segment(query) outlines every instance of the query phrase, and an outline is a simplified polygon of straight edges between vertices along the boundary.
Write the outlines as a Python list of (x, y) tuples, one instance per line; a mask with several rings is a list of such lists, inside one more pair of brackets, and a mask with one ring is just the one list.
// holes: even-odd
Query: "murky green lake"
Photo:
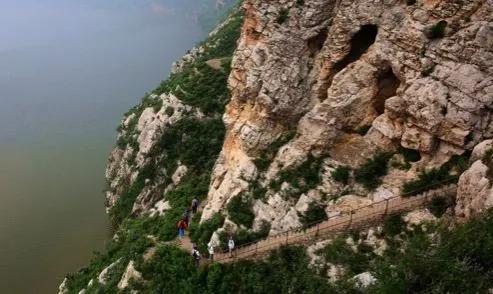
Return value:
[(60, 0), (6, 0), (0, 2), (0, 293), (55, 293), (65, 274), (87, 264), (94, 251), (103, 250), (105, 243), (110, 238), (108, 220), (104, 210), (104, 169), (107, 157), (115, 141), (115, 130), (123, 113), (136, 103), (144, 93), (157, 85), (167, 74), (172, 62), (182, 55), (205, 35), (204, 28), (197, 18), (193, 0), (130, 1)]

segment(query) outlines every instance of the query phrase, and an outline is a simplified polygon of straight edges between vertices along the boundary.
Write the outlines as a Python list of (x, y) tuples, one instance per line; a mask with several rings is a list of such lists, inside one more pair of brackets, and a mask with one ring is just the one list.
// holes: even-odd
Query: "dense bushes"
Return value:
[(156, 94), (167, 93), (173, 93), (182, 101), (186, 104), (200, 108), (205, 114), (222, 113), (225, 105), (229, 97), (229, 92), (227, 86), (227, 79), (230, 70), (229, 65), (224, 69), (218, 70), (211, 67), (204, 62), (200, 62), (192, 66), (188, 67), (177, 73), (173, 74), (158, 87), (155, 91)]
[(431, 200), (427, 207), (430, 212), (436, 217), (440, 217), (445, 213), (447, 209), (450, 205), (449, 201), (444, 197), (438, 196), (434, 196)]
[(273, 159), (277, 153), (280, 148), (293, 139), (296, 133), (295, 131), (289, 131), (284, 133), (267, 147), (262, 153), (259, 157), (254, 160), (254, 163), (260, 172), (265, 171), (270, 165)]
[(365, 163), (357, 169), (356, 169), (354, 173), (356, 181), (361, 184), (366, 188), (370, 190), (374, 190), (382, 183), (380, 178), (386, 175), (388, 170), (388, 163), (393, 154), (389, 152), (378, 152), (374, 157), (370, 159)]
[(327, 215), (325, 211), (325, 207), (314, 202), (311, 202), (308, 206), (308, 207), (307, 211), (300, 216), (300, 220), (304, 227), (308, 227), (316, 222), (327, 220)]
[(212, 218), (203, 222), (204, 223), (200, 224), (199, 223), (201, 217), (201, 213), (195, 215), (192, 221), (190, 228), (190, 236), (191, 240), (198, 244), (201, 249), (205, 249), (206, 244), (208, 243), (213, 233), (223, 225), (224, 221), (224, 217), (218, 213), (214, 214)]
[[(340, 236), (335, 239), (328, 245), (324, 248), (318, 252), (323, 257), (326, 262), (343, 266), (349, 270), (353, 274), (357, 274), (362, 272), (366, 270), (369, 266), (370, 258), (374, 256), (371, 252), (367, 250), (355, 251), (348, 245), (344, 236)], [(365, 245), (361, 245), (361, 249), (367, 249), (362, 247)]]
[(253, 212), (252, 205), (253, 205), (252, 201), (249, 197), (245, 197), (241, 194), (234, 197), (228, 202), (227, 207), (227, 211), (230, 219), (237, 224), (245, 226), (247, 229), (252, 227), (255, 216)]
[(427, 37), (430, 39), (434, 39), (443, 38), (445, 34), (445, 30), (448, 24), (447, 21), (441, 20), (432, 26), (427, 32)]
[(331, 175), (334, 180), (343, 184), (346, 185), (349, 183), (350, 171), (351, 173), (351, 168), (347, 166), (337, 166), (331, 173)]
[(385, 220), (382, 231), (385, 236), (388, 236), (392, 237), (404, 231), (406, 227), (406, 224), (402, 217), (402, 215), (398, 213), (393, 213), (395, 214), (390, 214)]
[(289, 196), (297, 197), (297, 196), (307, 191), (316, 187), (321, 181), (320, 170), (322, 165), (323, 157), (317, 158), (310, 154), (304, 162), (296, 167), (283, 170), (280, 172), (278, 178), (270, 183), (270, 188), (276, 191), (280, 190), (282, 183), (287, 182), (296, 190), (289, 194)]
[(434, 168), (430, 170), (423, 171), (418, 175), (418, 179), (405, 183), (402, 190), (404, 196), (410, 196), (418, 194), (428, 190), (433, 189), (445, 184), (450, 181), (450, 182), (454, 181), (457, 177), (449, 175), (449, 169), (445, 167), (441, 167), (439, 168)]
[(278, 24), (282, 24), (286, 22), (289, 18), (289, 9), (285, 8), (282, 8), (279, 13), (278, 17), (277, 17), (276, 21)]
[(277, 293), (336, 293), (329, 285), (326, 278), (317, 275), (315, 271), (308, 266), (309, 260), (303, 248), (301, 247), (283, 247), (278, 250), (273, 252), (270, 257), (263, 261), (254, 262), (250, 261), (242, 261), (228, 265), (224, 265), (216, 264), (209, 268), (208, 274), (204, 277), (207, 282), (207, 290), (202, 293)]
[(379, 281), (373, 289), (373, 293), (487, 293), (487, 290), (493, 286), (493, 237), (493, 212), (489, 211), (485, 216), (470, 221), (453, 229), (446, 225), (436, 230), (440, 237), (438, 241), (431, 242), (426, 233), (418, 230), (409, 234), (405, 241), (406, 246), (399, 250), (394, 250), (392, 255), (386, 255), (383, 259), (377, 260), (372, 270)]

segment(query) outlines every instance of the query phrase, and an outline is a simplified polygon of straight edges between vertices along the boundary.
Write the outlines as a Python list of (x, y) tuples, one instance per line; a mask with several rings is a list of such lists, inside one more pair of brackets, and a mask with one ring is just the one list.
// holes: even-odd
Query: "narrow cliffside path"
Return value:
[(232, 256), (227, 252), (215, 253), (215, 261), (222, 263), (227, 263), (242, 259), (254, 259), (265, 255), (269, 252), (285, 245), (310, 243), (322, 237), (328, 237), (329, 235), (350, 230), (356, 228), (362, 228), (377, 224), (383, 221), (387, 215), (394, 213), (410, 211), (421, 207), (425, 205), (435, 196), (447, 196), (454, 195), (457, 188), (455, 184), (446, 186), (424, 192), (418, 195), (407, 198), (401, 197), (395, 197), (358, 208), (347, 213), (332, 217), (325, 221), (314, 224), (306, 228), (298, 228), (274, 235), (254, 243), (246, 244), (236, 248)]

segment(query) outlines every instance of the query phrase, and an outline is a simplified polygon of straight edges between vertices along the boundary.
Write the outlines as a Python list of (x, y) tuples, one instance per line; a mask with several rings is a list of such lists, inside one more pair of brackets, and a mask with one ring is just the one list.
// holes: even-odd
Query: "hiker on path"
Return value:
[(214, 259), (214, 245), (211, 240), (207, 245), (209, 255), (209, 259), (212, 263)]
[(195, 261), (196, 266), (199, 266), (201, 255), (200, 257), (200, 252), (198, 250), (196, 245), (194, 243), (192, 250), (192, 256), (194, 259), (194, 263)]
[(230, 236), (228, 243), (228, 247), (230, 255), (231, 258), (233, 256), (233, 252), (235, 245), (235, 243), (233, 239), (233, 236)]
[(178, 230), (178, 234), (180, 238), (183, 238), (185, 234), (185, 230), (186, 230), (188, 226), (187, 222), (183, 219), (182, 219), (178, 221), (177, 226)]
[(195, 198), (194, 196), (194, 200), (193, 198), (191, 206), (192, 210), (193, 215), (194, 214), (196, 213), (199, 206), (199, 201), (196, 196)]
[(183, 214), (183, 218), (187, 225), (188, 227), (190, 220), (190, 210), (188, 207)]

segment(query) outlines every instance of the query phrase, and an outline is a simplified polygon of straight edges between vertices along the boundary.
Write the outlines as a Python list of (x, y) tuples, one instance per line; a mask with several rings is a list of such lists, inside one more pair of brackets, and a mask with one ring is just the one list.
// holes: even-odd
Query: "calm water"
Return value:
[(204, 36), (204, 28), (197, 20), (196, 14), (200, 12), (194, 0), (105, 0), (0, 0), (0, 293), (54, 293), (65, 273), (73, 271), (86, 264), (94, 251), (102, 249), (109, 236), (108, 222), (103, 205), (104, 167), (107, 155), (115, 141), (115, 129), (123, 112), (136, 103), (143, 93), (157, 85), (167, 74), (171, 63)]

